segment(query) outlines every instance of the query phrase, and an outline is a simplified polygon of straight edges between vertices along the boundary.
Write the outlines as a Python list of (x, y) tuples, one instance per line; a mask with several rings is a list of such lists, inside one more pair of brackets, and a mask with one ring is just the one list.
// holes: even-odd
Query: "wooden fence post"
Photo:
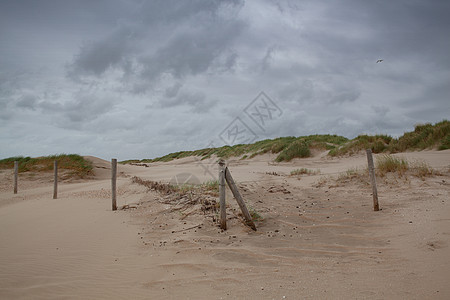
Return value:
[(377, 190), (375, 175), (374, 165), (372, 153), (371, 149), (366, 149), (368, 164), (369, 172), (372, 186), (373, 192), (373, 203), (374, 211), (379, 211), (378, 197)]
[(219, 193), (220, 213), (220, 228), (224, 230), (228, 229), (227, 228), (226, 221), (226, 213), (225, 192), (225, 163), (222, 159), (219, 162)]
[(14, 194), (17, 194), (18, 190), (18, 161), (14, 161)]
[(117, 168), (117, 159), (112, 159), (111, 164), (111, 177), (112, 195), (112, 209), (113, 211), (117, 210), (116, 193), (116, 186)]
[(244, 216), (246, 225), (250, 227), (254, 230), (256, 231), (256, 227), (243, 200), (235, 183), (228, 168), (226, 166), (225, 171), (225, 178), (241, 210)]
[(56, 159), (54, 162), (54, 186), (53, 195), (53, 199), (57, 199), (57, 194), (58, 178), (58, 164)]

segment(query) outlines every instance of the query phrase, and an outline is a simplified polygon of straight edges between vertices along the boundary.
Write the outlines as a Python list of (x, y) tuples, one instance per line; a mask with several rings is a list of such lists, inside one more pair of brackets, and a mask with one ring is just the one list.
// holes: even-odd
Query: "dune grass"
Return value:
[(219, 181), (217, 180), (210, 180), (201, 184), (201, 186), (208, 190), (219, 193)]
[(278, 154), (277, 161), (288, 161), (298, 157), (307, 157), (311, 155), (311, 149), (327, 149), (329, 150), (344, 144), (348, 139), (344, 137), (335, 135), (309, 135), (311, 136), (291, 137), (283, 137), (258, 141), (252, 144), (240, 144), (232, 146), (224, 146), (216, 148), (208, 148), (192, 151), (181, 151), (168, 154), (164, 156), (152, 159), (132, 160), (123, 161), (120, 163), (137, 163), (168, 162), (177, 159), (194, 156), (202, 160), (209, 159), (214, 155), (220, 158), (226, 159), (230, 157), (242, 157), (242, 159), (250, 159), (258, 155), (269, 153)]
[(53, 165), (55, 160), (59, 161), (58, 162), (58, 169), (70, 170), (72, 175), (82, 178), (92, 174), (93, 167), (91, 161), (85, 160), (82, 156), (75, 154), (61, 154), (57, 155), (53, 155), (42, 157), (35, 158), (19, 156), (17, 157), (12, 157), (0, 160), (0, 169), (13, 169), (14, 165), (14, 161), (18, 161), (19, 167), (19, 172), (25, 172), (30, 171), (34, 172), (49, 171), (53, 170)]
[(443, 150), (450, 149), (450, 123), (447, 119), (434, 124), (429, 123), (416, 125), (414, 131), (405, 133), (397, 139), (387, 135), (377, 135), (371, 136), (365, 135), (361, 135), (353, 139), (341, 147), (332, 149), (328, 155), (333, 156), (352, 155), (362, 150), (370, 148), (373, 153), (396, 153), (414, 150), (420, 150), (436, 148), (439, 150)]
[(299, 141), (295, 141), (288, 146), (282, 150), (275, 160), (275, 161), (279, 162), (286, 161), (288, 162), (295, 158), (301, 158), (310, 157), (311, 155), (311, 151), (307, 142), (303, 140), (297, 140)]
[(403, 175), (409, 170), (409, 164), (407, 160), (403, 158), (399, 158), (389, 155), (384, 155), (382, 156), (377, 158), (376, 161), (375, 167), (377, 172), (377, 175), (382, 177), (386, 175), (388, 173), (397, 173), (402, 176)]
[(344, 172), (339, 174), (336, 179), (337, 182), (344, 183), (352, 180), (356, 180), (366, 185), (369, 183), (368, 172), (367, 167), (366, 169), (356, 168), (351, 168), (349, 169), (348, 169)]
[(377, 158), (375, 167), (377, 176), (385, 177), (387, 173), (392, 173), (396, 174), (400, 177), (408, 174), (423, 179), (427, 177), (435, 175), (439, 175), (439, 173), (429, 166), (426, 162), (420, 161), (415, 161), (411, 162), (404, 158), (399, 157), (395, 157), (391, 155), (383, 155)]
[(421, 150), (436, 147), (440, 150), (450, 149), (450, 122), (446, 120), (440, 122), (433, 125), (431, 123), (416, 125), (414, 131), (406, 133), (397, 140), (395, 140), (391, 143), (390, 148), (391, 152), (402, 152), (408, 150)]
[(312, 156), (312, 150), (329, 150), (329, 155), (333, 156), (352, 155), (370, 148), (373, 153), (396, 153), (411, 150), (421, 150), (435, 148), (441, 150), (450, 149), (450, 121), (444, 120), (433, 125), (429, 123), (416, 126), (414, 132), (407, 132), (402, 136), (397, 139), (390, 136), (382, 134), (376, 135), (361, 135), (351, 140), (341, 136), (333, 135), (314, 135), (295, 137), (282, 137), (258, 141), (252, 144), (240, 144), (232, 146), (224, 146), (216, 148), (207, 148), (191, 151), (181, 151), (168, 154), (164, 156), (151, 159), (133, 160), (122, 161), (121, 163), (139, 163), (166, 162), (187, 157), (198, 157), (199, 160), (205, 160), (210, 159), (214, 155), (219, 158), (226, 159), (232, 157), (240, 157), (240, 159), (250, 159), (262, 154), (269, 153), (277, 154), (275, 161), (280, 162), (289, 161), (295, 158), (302, 158)]
[(414, 162), (411, 169), (413, 175), (422, 179), (434, 175), (439, 175), (441, 174), (429, 166), (426, 162)]
[[(391, 156), (393, 155), (381, 155), (376, 158), (375, 169), (376, 177), (382, 179), (381, 184), (385, 185), (388, 184), (398, 184), (397, 179), (402, 178), (405, 180), (412, 176), (425, 180), (425, 178), (437, 175), (441, 175), (441, 173), (430, 167), (426, 162), (420, 161), (409, 162), (406, 158)], [(340, 185), (346, 184), (350, 182), (353, 182), (367, 186), (371, 185), (369, 178), (368, 167), (364, 168), (352, 168), (340, 173), (336, 176), (322, 176), (316, 183), (315, 187), (321, 187), (331, 182)]]
[(373, 153), (380, 153), (387, 150), (390, 143), (393, 139), (392, 137), (385, 135), (377, 135), (373, 136), (365, 135), (359, 135), (359, 136), (350, 141), (341, 147), (337, 148), (331, 150), (329, 154), (331, 156), (341, 156), (346, 154), (351, 155), (366, 149), (371, 149)]

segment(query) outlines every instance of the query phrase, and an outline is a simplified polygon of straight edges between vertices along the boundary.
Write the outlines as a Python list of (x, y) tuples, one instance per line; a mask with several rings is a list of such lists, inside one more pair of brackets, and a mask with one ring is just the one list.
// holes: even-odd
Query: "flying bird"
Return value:
[(379, 59), (375, 62), (378, 63), (384, 62), (383, 61), (383, 59)]

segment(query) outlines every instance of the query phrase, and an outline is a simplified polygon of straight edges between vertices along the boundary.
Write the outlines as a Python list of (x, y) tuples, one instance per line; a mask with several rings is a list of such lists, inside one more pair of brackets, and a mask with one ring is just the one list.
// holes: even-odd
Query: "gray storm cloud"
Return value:
[[(447, 37), (450, 27), (450, 1), (368, 2), (354, 0), (321, 2), (280, 0), (252, 1), (84, 1), (66, 2), (46, 0), (42, 1), (1, 1), (0, 7), (0, 156), (51, 154), (57, 152), (75, 152), (103, 157), (114, 155), (120, 159), (153, 157), (167, 152), (206, 147), (210, 142), (221, 143), (220, 134), (236, 117), (240, 117), (261, 139), (281, 136), (331, 133), (352, 137), (362, 133), (382, 133), (399, 135), (421, 122), (436, 122), (449, 117), (450, 41)], [(262, 130), (246, 117), (244, 110), (261, 91), (265, 91), (284, 113)], [(20, 133), (22, 138), (15, 138), (13, 132)]]

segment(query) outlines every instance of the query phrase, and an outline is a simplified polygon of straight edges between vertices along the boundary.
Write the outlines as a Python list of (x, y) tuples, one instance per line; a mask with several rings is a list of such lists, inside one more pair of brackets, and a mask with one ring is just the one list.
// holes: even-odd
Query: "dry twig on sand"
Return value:
[(136, 183), (145, 186), (151, 190), (156, 191), (163, 196), (156, 200), (161, 203), (171, 205), (170, 211), (184, 211), (199, 204), (199, 209), (194, 210), (183, 216), (184, 219), (188, 215), (201, 212), (205, 215), (210, 214), (215, 214), (217, 209), (217, 202), (215, 198), (215, 193), (206, 186), (202, 185), (196, 186), (175, 186), (168, 184), (148, 180), (144, 180), (135, 176), (131, 179), (133, 183)]

